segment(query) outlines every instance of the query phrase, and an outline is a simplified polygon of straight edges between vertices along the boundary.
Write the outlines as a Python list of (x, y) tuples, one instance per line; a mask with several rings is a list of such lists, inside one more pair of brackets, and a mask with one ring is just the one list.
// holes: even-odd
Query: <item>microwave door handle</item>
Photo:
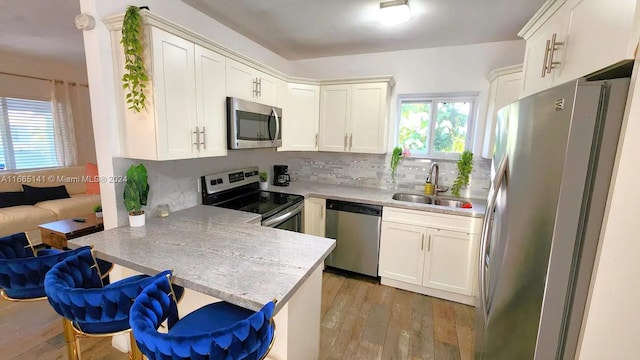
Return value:
[(275, 144), (280, 134), (280, 123), (278, 115), (275, 109), (276, 108), (272, 108), (272, 114), (274, 115), (276, 123), (276, 132), (274, 137), (272, 141), (272, 145), (276, 145)]

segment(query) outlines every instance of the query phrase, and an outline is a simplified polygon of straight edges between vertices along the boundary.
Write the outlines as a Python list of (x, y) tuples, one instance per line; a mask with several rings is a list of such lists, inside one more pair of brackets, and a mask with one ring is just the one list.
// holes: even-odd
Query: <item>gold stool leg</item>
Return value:
[(137, 345), (135, 338), (133, 334), (133, 331), (130, 331), (129, 336), (130, 334), (131, 359), (134, 360), (143, 360), (143, 355)]
[(70, 320), (64, 318), (62, 319), (63, 325), (64, 335), (67, 351), (67, 355), (69, 360), (81, 360), (79, 342), (76, 336), (75, 331), (72, 324)]

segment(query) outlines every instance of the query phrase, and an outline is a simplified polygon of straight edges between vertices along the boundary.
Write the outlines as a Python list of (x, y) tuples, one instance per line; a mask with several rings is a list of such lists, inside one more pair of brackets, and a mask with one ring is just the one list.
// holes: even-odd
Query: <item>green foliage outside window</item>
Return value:
[[(405, 149), (427, 153), (462, 153), (465, 149), (470, 115), (473, 107), (471, 101), (448, 101), (425, 100), (421, 101), (405, 101), (401, 102), (398, 146)], [(433, 135), (433, 144), (430, 143)], [(434, 126), (430, 123), (435, 122)]]

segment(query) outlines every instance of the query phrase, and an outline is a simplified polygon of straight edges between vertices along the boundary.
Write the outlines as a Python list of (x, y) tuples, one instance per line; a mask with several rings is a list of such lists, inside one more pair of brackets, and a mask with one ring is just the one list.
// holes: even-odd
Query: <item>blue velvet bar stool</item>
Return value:
[[(83, 337), (107, 337), (123, 334), (130, 332), (129, 321), (129, 311), (133, 301), (145, 286), (149, 285), (154, 279), (165, 278), (165, 274), (161, 273), (153, 277), (146, 275), (135, 275), (104, 286), (101, 279), (96, 259), (90, 248), (83, 248), (83, 250), (55, 265), (47, 274), (45, 278), (45, 291), (54, 310), (63, 317), (64, 331), (69, 359), (80, 359), (79, 339)], [(131, 333), (131, 350), (130, 357), (135, 360), (141, 360), (142, 356)]]
[[(273, 345), (275, 338), (275, 323), (272, 318), (275, 305), (275, 300), (266, 304), (260, 311), (256, 312), (224, 302), (213, 303), (200, 308), (178, 320), (178, 312), (170, 272), (166, 271), (164, 277), (154, 279), (135, 300), (131, 309), (130, 324), (141, 352), (151, 360), (182, 359), (200, 359), (253, 360), (264, 359)], [(160, 333), (157, 329), (167, 319), (168, 333)]]
[[(46, 299), (46, 294), (44, 290), (44, 281), (45, 275), (55, 264), (76, 253), (75, 251), (64, 251), (56, 249), (44, 249), (36, 251), (28, 237), (25, 233), (19, 233), (0, 237), (0, 295), (8, 301), (33, 301)], [(99, 260), (100, 269), (103, 277), (107, 277), (114, 264)]]
[(44, 288), (44, 283), (45, 275), (54, 265), (68, 257), (74, 255), (78, 251), (69, 251), (65, 252), (53, 249), (45, 249), (36, 252), (25, 233), (19, 233), (0, 238), (0, 295), (7, 300), (12, 301), (33, 301), (46, 299), (46, 294)]

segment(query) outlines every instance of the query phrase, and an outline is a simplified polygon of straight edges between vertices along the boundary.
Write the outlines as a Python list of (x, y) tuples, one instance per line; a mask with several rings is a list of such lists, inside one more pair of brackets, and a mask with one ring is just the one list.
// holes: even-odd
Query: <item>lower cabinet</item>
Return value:
[(305, 200), (304, 213), (304, 233), (306, 234), (325, 237), (326, 209), (326, 203), (325, 199), (315, 198), (309, 198)]
[(380, 244), (379, 272), (382, 284), (462, 303), (474, 305), (477, 288), (477, 274), (479, 238), (481, 219), (384, 207)]

